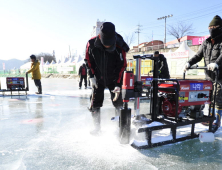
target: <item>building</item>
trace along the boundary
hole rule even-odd
[[[99,21],[99,18],[96,23],[96,26],[93,26],[93,30],[91,34],[91,37],[94,37],[98,35],[100,30],[101,25],[105,22],[101,21]]]
[[[154,41],[146,42],[139,44],[139,48],[138,50],[138,46],[133,46],[133,48],[129,51],[132,52],[143,52],[151,50],[156,50],[163,49],[164,47],[163,41],[157,40],[152,40]]]
[[[202,43],[205,39],[209,37],[209,35],[205,35],[207,36],[185,36],[181,38],[180,39],[180,45],[183,41],[184,42],[189,46],[195,45],[199,45],[202,44]],[[179,47],[179,43],[177,39],[166,43],[167,48],[170,48]]]

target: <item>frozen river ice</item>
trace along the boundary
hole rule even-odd
[[[89,103],[90,89],[86,89],[79,90],[77,80],[69,79],[42,79],[43,91],[44,95],[35,95],[36,88],[32,80],[30,83],[30,91],[27,96],[0,96],[0,170],[129,170],[152,170],[156,169],[165,170],[181,170],[185,169],[194,170],[218,170],[222,169],[222,132],[221,128],[215,135],[216,139],[214,143],[200,143],[199,139],[195,139],[183,142],[145,150],[137,150],[128,145],[120,145],[118,139],[118,130],[116,124],[109,119],[114,116],[114,109],[110,101],[110,94],[106,91],[103,108],[101,110],[102,114],[102,132],[100,136],[92,136],[89,132],[92,128],[92,121],[91,116],[87,109]],[[141,112],[148,110],[148,105],[145,103],[141,103]],[[132,109],[133,104],[129,103]]]

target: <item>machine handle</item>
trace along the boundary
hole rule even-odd
[[[199,67],[198,65],[194,65],[188,68],[189,69],[207,69],[207,67]],[[186,72],[184,72],[183,75],[183,79],[185,79]]]
[[[149,59],[154,60],[154,58],[152,54],[148,54],[144,55],[133,55],[133,58],[136,59]]]
[[[29,91],[28,76],[28,73],[26,73],[26,90]]]
[[[219,70],[217,68],[214,70],[215,74],[215,80],[217,83],[218,80]],[[188,69],[207,69],[207,67],[198,67],[198,65],[193,65],[195,66],[192,66]],[[183,75],[183,79],[185,79],[185,76],[186,72],[184,72]]]

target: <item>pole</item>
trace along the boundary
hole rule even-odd
[[[166,48],[166,16],[165,18],[165,35],[164,44],[164,48]]]
[[[141,58],[137,58],[136,61],[136,81],[141,81]],[[137,97],[135,99],[135,104],[134,108],[136,115],[139,115],[140,111],[140,99],[141,98]]]
[[[69,46],[70,57],[71,59],[71,54],[70,45]]]
[[[158,18],[156,19],[159,20],[165,19],[165,33],[164,44],[164,48],[166,48],[166,19],[173,16],[172,14],[170,15]]]
[[[139,37],[140,29],[141,25],[138,25],[138,28],[136,32],[134,33],[138,33],[138,53],[139,51]]]

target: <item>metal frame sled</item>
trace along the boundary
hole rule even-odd
[[[6,77],[6,83],[7,89],[0,89],[0,91],[3,95],[4,96],[5,96],[5,92],[11,92],[10,94],[12,97],[13,95],[12,91],[13,92],[18,92],[18,96],[22,95],[19,93],[21,92],[25,92],[26,97],[27,95],[27,91],[29,91],[28,75],[27,73],[24,79],[24,77]],[[26,82],[26,87],[25,85]],[[0,85],[1,87],[1,83]]]
[[[209,102],[209,109],[208,116],[202,114],[202,116],[195,116],[188,114],[184,117],[180,117],[178,113],[179,105],[179,97],[180,86],[179,81],[195,81],[185,79],[185,73],[182,79],[158,79],[158,57],[154,57],[151,55],[145,55],[143,56],[137,55],[133,57],[137,60],[138,63],[142,59],[150,59],[154,61],[154,71],[152,84],[151,89],[150,109],[150,113],[145,114],[146,118],[152,122],[159,122],[163,125],[161,125],[150,127],[142,127],[138,128],[138,133],[145,132],[145,138],[146,140],[145,145],[138,145],[138,142],[134,142],[130,145],[137,149],[145,149],[159,146],[178,142],[199,137],[200,132],[195,133],[195,124],[203,122],[210,122],[207,129],[209,130],[201,132],[214,132],[218,129],[213,127],[213,122],[215,119],[215,101],[213,105]],[[131,116],[131,109],[128,107],[127,103],[130,97],[139,97],[143,94],[141,83],[140,81],[134,81],[133,87],[130,87],[129,80],[127,79],[132,79],[132,72],[125,72],[124,75],[125,77],[128,73],[128,78],[124,77],[123,82],[122,91],[124,106],[121,110],[120,117],[120,143],[129,143],[130,136]],[[162,88],[158,86],[158,82],[172,82],[175,84],[175,88],[171,91],[174,95],[175,105],[174,116],[170,116],[165,114],[162,114],[161,109],[162,104],[160,101],[159,93]],[[152,143],[152,135],[155,130],[171,129],[172,139],[163,141],[162,142]],[[182,136],[177,137],[177,128],[181,127],[191,125],[188,134]],[[208,100],[212,102],[212,97],[213,89],[209,93]],[[189,69],[206,69],[206,67],[199,67],[192,67]],[[195,114],[199,114],[200,110],[195,110]],[[213,112],[214,113],[210,114],[211,107],[213,107]],[[215,71],[216,78],[218,74],[218,70]],[[214,98],[214,102],[216,95],[216,91],[215,89]]]

